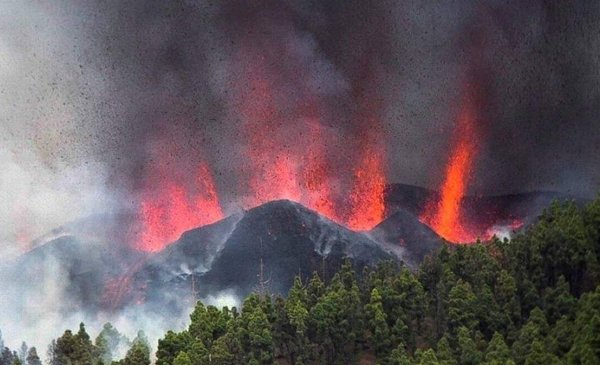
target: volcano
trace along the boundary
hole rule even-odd
[[[55,231],[62,233],[56,238],[50,239],[22,257],[15,264],[14,272],[31,285],[40,282],[39,278],[58,278],[69,284],[64,290],[70,299],[62,310],[68,312],[80,307],[89,312],[113,311],[135,305],[143,305],[159,313],[168,307],[172,313],[178,313],[191,301],[226,292],[240,298],[255,290],[265,290],[274,294],[285,294],[291,286],[296,275],[307,278],[315,271],[328,280],[347,258],[357,267],[372,266],[383,260],[392,260],[415,268],[426,254],[444,242],[410,213],[402,217],[392,215],[370,231],[353,231],[300,204],[287,200],[276,200],[229,216],[214,223],[184,232],[178,239],[159,252],[138,251],[120,240],[91,232],[95,229],[103,232],[101,222],[122,221],[124,225],[129,223],[126,215],[111,220],[92,218],[95,224],[82,220]],[[125,232],[125,228],[111,225],[109,229]]]
[[[415,270],[428,253],[436,250],[446,242],[430,227],[420,221],[419,215],[436,195],[435,191],[408,185],[396,184],[386,187],[386,218],[369,231],[354,231],[300,204],[287,200],[276,200],[231,215],[214,223],[195,228],[182,233],[179,238],[157,253],[138,250],[125,242],[133,218],[125,213],[112,217],[96,216],[75,222],[55,230],[44,241],[36,242],[37,247],[14,262],[12,268],[14,279],[39,290],[41,296],[50,288],[63,291],[68,300],[57,310],[68,313],[77,309],[92,313],[109,312],[140,305],[156,313],[178,313],[195,300],[226,295],[240,299],[252,291],[264,291],[274,294],[286,294],[297,274],[306,279],[314,272],[328,280],[345,259],[350,259],[356,267],[374,265],[383,260],[392,260]],[[557,193],[540,192],[499,196],[465,197],[462,202],[467,218],[486,234],[506,226],[508,231],[513,229],[512,222],[517,221],[529,224],[553,200],[563,200],[571,198]]]
[[[160,303],[160,307],[168,306],[175,307],[182,296],[206,297],[227,291],[237,297],[243,297],[255,290],[264,290],[274,294],[285,294],[292,284],[295,276],[309,277],[314,271],[328,279],[348,257],[357,267],[372,266],[383,260],[402,262],[403,250],[394,250],[376,240],[368,233],[352,231],[299,204],[286,200],[270,202],[231,217],[217,223],[187,232],[177,241],[153,257],[135,275],[136,287],[145,288],[146,300],[153,303]],[[169,293],[178,292],[172,299],[164,297],[165,287],[169,288]]]

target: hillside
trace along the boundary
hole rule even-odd
[[[219,308],[198,302],[191,314],[189,326],[182,331],[166,333],[156,347],[156,365],[214,364],[515,364],[519,365],[548,364],[599,364],[600,357],[600,198],[580,208],[573,203],[553,204],[528,229],[511,240],[493,240],[485,244],[450,246],[431,252],[415,274],[400,262],[384,261],[377,266],[356,270],[349,258],[331,279],[325,281],[316,273],[310,277],[297,276],[286,298],[270,293],[256,291],[246,297],[241,308]],[[139,365],[149,356],[150,344],[139,335],[121,363]],[[78,339],[88,336],[83,327],[75,338],[75,346],[96,350]],[[57,346],[54,355],[71,359],[62,346]],[[73,335],[67,331],[56,344]],[[295,206],[284,205],[286,210]]]

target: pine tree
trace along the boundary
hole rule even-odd
[[[495,288],[495,295],[496,301],[506,316],[507,327],[515,323],[519,323],[521,316],[521,310],[517,294],[517,286],[514,278],[507,270],[501,270]]]
[[[113,359],[114,352],[125,346],[125,348],[130,347],[129,341],[126,337],[119,333],[117,329],[113,327],[111,323],[105,323],[101,331],[95,339],[94,344],[97,349],[99,358],[100,357],[104,364],[110,364]]]
[[[14,353],[7,347],[3,347],[1,351],[0,358],[0,363],[3,365],[12,365],[15,359]]]
[[[356,355],[357,343],[361,341],[364,332],[363,315],[363,305],[361,301],[361,295],[356,280],[355,275],[349,262],[345,262],[341,269],[334,277],[326,292],[311,310],[310,315],[314,329],[314,337],[312,341],[320,346],[326,358],[323,362],[330,363],[347,362],[353,362]]]
[[[12,351],[7,347],[3,347],[1,351],[0,358],[0,365],[10,365],[12,364],[14,360],[14,356]]]
[[[193,341],[187,330],[180,333],[176,333],[172,331],[168,331],[163,339],[159,339],[158,344],[158,348],[156,354],[157,359],[156,361],[156,365],[172,365],[173,361],[180,351],[186,351]]]
[[[558,280],[556,287],[552,287],[546,288],[543,298],[544,306],[548,320],[553,325],[560,317],[565,316],[571,319],[576,305],[576,298],[571,295],[568,283],[563,275],[561,275]]]
[[[600,286],[598,286],[594,292],[584,294],[580,300],[579,306],[575,322],[573,345],[566,356],[568,364],[585,364],[600,363]]]
[[[446,334],[437,342],[437,352],[436,350],[437,357],[441,365],[456,365],[457,363],[449,342],[448,336]]]
[[[517,339],[513,344],[512,349],[514,359],[517,364],[523,364],[527,356],[531,351],[531,347],[534,341],[542,339],[545,337],[548,331],[548,325],[546,321],[544,313],[537,307],[531,311],[530,316],[526,324],[520,329]]]
[[[235,364],[243,363],[245,358],[244,347],[244,343],[246,335],[241,316],[237,315],[237,310],[234,306],[232,310],[233,315],[227,326],[227,334],[219,339],[220,346],[226,347],[226,351],[225,355],[231,354],[232,362]]]
[[[285,307],[291,325],[294,326],[298,335],[304,336],[306,329],[306,323],[308,315],[308,311],[306,307],[307,297],[305,289],[302,286],[299,278],[296,278],[295,283],[291,290],[287,301]]]
[[[201,341],[204,343],[205,347],[209,348],[212,346],[212,342],[217,339],[225,333],[229,315],[218,310],[216,307],[212,306],[205,307],[201,302],[198,302],[194,310],[190,316],[191,322],[189,329],[189,333],[192,337]]]
[[[26,359],[26,364],[29,365],[42,365],[41,361],[37,353],[37,351],[35,347],[31,347],[28,351],[28,353]]]
[[[552,328],[547,338],[548,343],[548,348],[559,357],[562,357],[571,349],[575,335],[575,331],[574,324],[570,319],[564,316],[558,320]]]
[[[562,363],[556,356],[548,351],[545,347],[541,339],[537,339],[533,341],[530,352],[527,356],[525,361],[525,365],[561,365]]]
[[[393,350],[392,351],[387,359],[385,364],[390,365],[411,365],[411,362],[409,357],[403,344],[399,344],[398,347]]]
[[[186,352],[183,351],[178,354],[173,362],[173,365],[191,365],[193,364],[190,358]]]
[[[72,364],[75,360],[75,353],[77,352],[78,342],[76,337],[72,334],[71,330],[66,330],[61,337],[57,339],[54,347],[53,348],[53,352],[52,361],[56,364]]]
[[[210,365],[223,365],[236,364],[235,358],[234,354],[231,353],[229,343],[229,334],[221,337],[215,341],[211,350],[211,358]]]
[[[459,279],[455,286],[450,290],[448,300],[448,316],[449,328],[456,331],[459,327],[463,326],[470,330],[474,329],[478,322],[474,310],[476,307],[477,298],[473,292],[469,283],[467,283]]]
[[[485,352],[485,365],[502,365],[506,363],[511,358],[510,350],[506,344],[503,337],[499,332],[495,332],[490,341]]]
[[[459,354],[460,364],[465,365],[477,365],[481,363],[483,357],[481,353],[477,348],[475,341],[471,337],[469,329],[463,326],[458,329],[458,336]]]
[[[417,351],[415,357],[416,355],[417,364],[420,365],[438,365],[439,363],[436,355],[434,350],[430,348],[424,351],[419,350]]]
[[[22,342],[21,347],[20,345],[18,356],[22,363],[24,363],[26,360],[27,355],[28,351],[28,347],[26,343],[24,342]]]
[[[98,350],[94,346],[91,341],[90,336],[87,334],[84,323],[80,323],[78,334],[74,336],[75,345],[74,350],[70,357],[69,356],[70,360],[79,365],[96,365],[98,359],[97,356]]]
[[[53,339],[48,346],[47,353],[46,352],[48,364],[51,365],[60,365],[59,360],[57,346],[57,341]]]
[[[389,353],[391,345],[390,336],[390,330],[387,324],[387,320],[386,315],[383,310],[382,299],[376,287],[371,292],[370,302],[365,307],[365,312],[367,315],[368,325],[372,338],[371,342],[377,356],[382,358]]]
[[[212,349],[207,349],[202,340],[194,339],[191,344],[185,352],[191,362],[194,364],[208,364],[210,360],[211,354]],[[179,353],[185,353],[182,351]]]
[[[325,286],[318,274],[318,273],[314,272],[308,284],[306,289],[307,293],[307,308],[312,308],[318,301],[325,292]]]
[[[413,351],[416,346],[416,333],[420,332],[422,319],[427,311],[427,302],[425,293],[422,285],[417,279],[406,267],[402,267],[399,272],[391,277],[391,280],[384,280],[385,284],[379,289],[382,299],[383,309],[389,319],[388,326],[392,326],[396,325],[394,319],[401,319],[402,323],[407,326],[408,330],[402,340],[406,344],[409,351]],[[384,271],[392,275],[392,267]]]
[[[288,333],[290,338],[289,347],[290,353],[288,354],[292,363],[304,363],[309,358],[308,350],[307,323],[309,313],[306,306],[308,301],[308,297],[307,292],[304,288],[299,278],[297,277],[289,294],[287,302],[285,304],[285,311],[289,324],[293,329],[294,334]]]
[[[150,365],[150,350],[147,339],[143,332],[139,331],[137,336],[132,342],[132,346],[128,351],[123,361],[123,365]]]
[[[294,343],[296,334],[296,330],[290,323],[286,308],[288,303],[282,297],[276,297],[274,307],[275,317],[272,326],[272,332],[274,348],[274,356],[278,357],[279,356],[288,358],[289,362],[293,364],[295,361],[296,351]]]
[[[246,345],[245,349],[248,356],[248,363],[267,364],[271,362],[273,358],[273,341],[271,331],[271,327],[267,317],[261,308],[258,296],[254,295],[250,295],[245,301],[242,311],[242,319],[245,323],[246,337]]]

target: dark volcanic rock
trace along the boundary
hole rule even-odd
[[[386,248],[390,248],[396,250],[398,255],[409,267],[416,268],[422,262],[426,255],[439,248],[444,244],[444,240],[425,224],[421,223],[415,215],[405,210],[398,210],[374,228],[369,232],[372,237]]]
[[[228,217],[213,224],[208,225],[185,232],[179,240],[157,253],[147,261],[142,269],[149,275],[146,279],[153,281],[162,282],[172,280],[173,277],[184,276],[191,274],[202,274],[209,270],[212,263],[218,252],[222,250],[229,236],[243,216],[243,214],[239,213]]]
[[[383,250],[374,242],[365,235],[351,231],[331,221],[326,219],[298,204],[287,201],[275,201],[249,211],[238,224],[207,274],[202,277],[202,282],[215,288],[237,287],[242,294],[246,294],[258,284],[258,276],[262,259],[264,276],[271,281],[271,289],[278,293],[286,293],[293,281],[295,275],[309,276],[313,271],[322,271],[324,257],[327,261],[329,269],[335,271],[337,265],[346,257],[351,258],[357,266],[372,265],[384,259],[392,259],[391,255]]]
[[[392,254],[387,252],[367,235],[349,230],[296,203],[282,200],[270,202],[218,223],[189,232],[166,250],[158,254],[136,275],[136,279],[146,281],[148,290],[147,295],[151,301],[162,297],[168,301],[167,305],[176,305],[170,298],[164,298],[165,287],[180,292],[176,297],[189,294],[193,285],[200,297],[230,289],[241,298],[260,286],[259,274],[262,266],[263,278],[262,283],[271,293],[286,294],[297,274],[307,278],[314,270],[329,276],[336,271],[345,258],[351,258],[356,266],[372,265],[384,259],[398,259]]]
[[[465,196],[461,204],[466,220],[478,230],[484,232],[495,225],[517,220],[527,224],[535,220],[550,203],[555,200],[563,201],[568,200],[573,200],[579,203],[585,203],[584,199],[555,192],[538,191],[534,192],[488,196]],[[386,209],[389,216],[397,211],[404,210],[418,216],[423,213],[427,204],[431,201],[437,201],[439,197],[439,192],[419,187],[402,184],[391,184],[386,189],[385,195]]]

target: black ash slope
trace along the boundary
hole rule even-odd
[[[367,234],[354,232],[323,217],[299,204],[285,200],[270,202],[249,210],[240,216],[235,216],[215,224],[186,233],[166,250],[156,255],[136,276],[136,280],[145,282],[147,289],[147,298],[154,302],[164,301],[164,289],[180,293],[174,297],[189,296],[193,289],[197,296],[217,295],[224,291],[230,291],[240,298],[261,287],[275,294],[285,294],[291,286],[296,275],[307,277],[316,271],[327,276],[336,271],[345,258],[350,258],[356,266],[373,265],[383,260],[401,260],[391,251],[386,249]],[[218,242],[209,238],[216,231],[221,231],[223,235]],[[175,300],[169,299],[168,305],[176,305]]]

